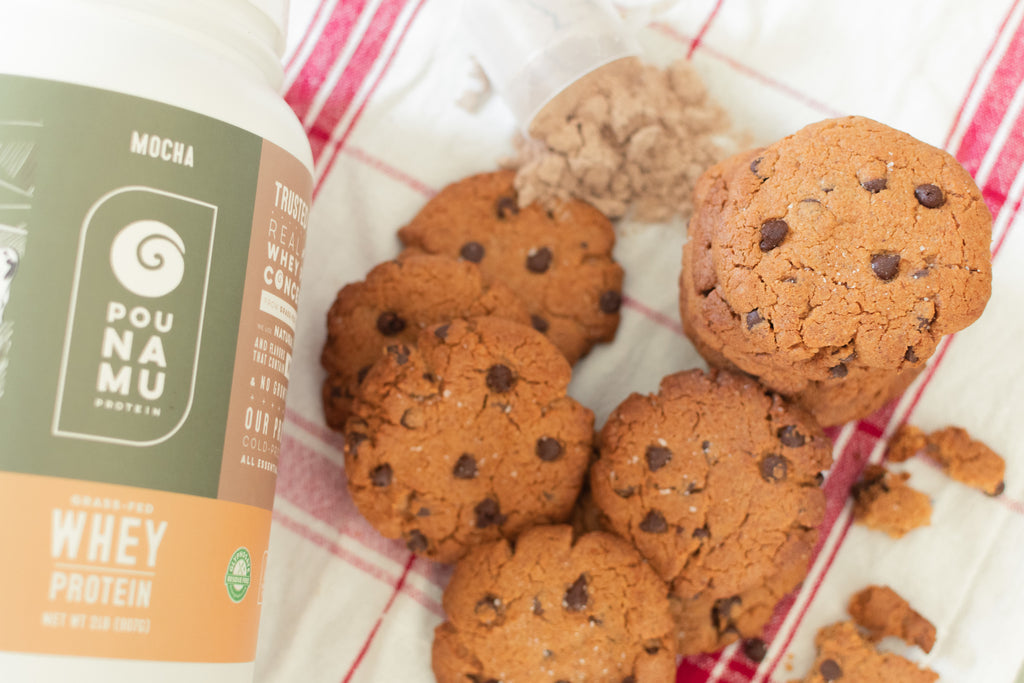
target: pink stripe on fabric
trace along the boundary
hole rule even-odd
[[[385,0],[377,10],[360,44],[346,66],[337,84],[324,103],[323,108],[319,115],[308,131],[315,164],[318,160],[338,124],[348,111],[356,94],[372,69],[400,14],[409,0]]]
[[[399,593],[401,592],[409,572],[416,559],[411,553],[401,576],[395,584],[393,592],[373,627],[367,637],[361,649],[344,678],[342,683],[349,683],[362,662],[374,639],[384,618],[386,617]]]
[[[419,0],[409,20],[404,27],[396,42],[395,46],[373,84],[371,85],[369,93],[360,105],[344,134],[334,144],[331,153],[319,179],[315,185],[313,193],[314,198],[318,193],[323,183],[327,178],[340,150],[344,147],[346,142],[362,115],[376,90],[393,61],[406,37],[410,28],[427,0]]]
[[[284,69],[286,72],[294,66],[296,60],[310,40],[314,30],[330,0],[320,0],[312,17],[307,24],[305,29],[291,56],[284,65]]]
[[[366,0],[339,0],[325,26],[316,44],[295,80],[284,96],[286,100],[300,120],[304,120],[317,94],[323,86],[328,74],[338,59],[351,35],[354,27],[366,7]]]
[[[1021,169],[1024,158],[1024,110],[1015,119],[1011,129],[1011,134],[1000,151],[998,159],[982,189],[982,195],[993,216],[998,216],[1008,198],[1009,192]],[[1024,45],[1024,33],[1020,44]]]
[[[399,579],[400,575],[392,573],[366,560],[359,555],[345,549],[312,530],[300,522],[276,510],[273,514],[274,520],[294,533],[324,550],[355,568],[384,583],[392,585]],[[440,602],[419,589],[406,583],[402,591],[426,609],[440,617],[444,617],[444,611]]]
[[[680,336],[684,334],[682,328],[681,323],[677,320],[665,314],[655,310],[649,307],[638,300],[623,294],[622,301],[623,305],[628,308],[636,311],[650,320]]]
[[[343,452],[344,444],[344,439],[343,435],[328,428],[319,422],[315,422],[304,417],[296,411],[287,408],[285,414],[287,423],[293,423],[293,424],[338,452],[339,454]]]
[[[974,116],[966,131],[955,154],[960,163],[973,175],[977,173],[995,134],[1009,107],[1010,101],[1024,78],[1024,19],[1017,26],[1010,44],[996,69]]]
[[[948,150],[951,142],[962,118],[971,94],[975,89],[985,66],[990,60],[1000,37],[1005,31],[1011,17],[1019,4],[1020,0],[1015,0],[1007,12],[996,32],[996,37],[990,44],[978,66],[972,79],[967,88],[967,94],[962,100],[945,141],[943,147]]]
[[[388,572],[379,566],[368,561],[361,556],[345,549],[337,544],[314,532],[305,525],[279,511],[274,511],[273,520],[310,542],[357,569],[376,579],[388,584],[393,584],[398,577]]]
[[[791,86],[787,85],[740,62],[729,56],[702,43],[701,52],[710,56],[724,63],[732,69],[785,94],[800,102],[806,106],[830,117],[843,116],[842,112],[799,91]],[[671,27],[661,23],[653,23],[649,27],[672,39],[687,44],[691,44],[693,39],[678,32]]]
[[[705,21],[691,42],[687,55],[687,59],[691,58],[701,44],[703,37],[707,32],[721,8],[724,0],[717,0]]]
[[[357,160],[378,171],[385,176],[404,185],[429,198],[437,194],[437,190],[423,182],[389,164],[360,148],[348,146],[343,149],[345,154]]]

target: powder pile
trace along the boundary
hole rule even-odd
[[[664,69],[642,63],[634,57],[614,62],[585,76],[553,99],[530,123],[530,139],[520,141],[514,166],[518,169],[515,183],[521,205],[573,197],[587,201],[611,218],[620,218],[632,209],[632,218],[646,222],[667,220],[677,213],[687,220],[692,210],[692,192],[696,180],[707,168],[727,155],[729,121],[723,109],[709,98],[705,85],[688,61],[680,60]]]

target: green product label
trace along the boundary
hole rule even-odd
[[[236,550],[229,561],[224,581],[230,599],[235,603],[242,602],[250,586],[252,569],[250,553],[244,546]]]
[[[0,436],[0,471],[100,481],[270,506],[284,405],[311,180],[305,168],[286,152],[243,129],[169,105],[78,85],[0,75]],[[281,351],[261,364],[254,361],[255,350],[272,347]],[[288,279],[291,287],[283,290],[266,272]]]

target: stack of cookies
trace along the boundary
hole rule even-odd
[[[905,389],[918,374],[942,337],[962,329],[979,317],[989,297],[991,285],[991,216],[973,179],[951,155],[882,124],[860,117],[848,117],[815,123],[767,147],[737,155],[708,170],[698,183],[680,280],[680,310],[684,330],[708,363],[757,376],[766,386],[797,401],[826,427],[869,415]]]
[[[510,171],[473,176],[445,188],[399,234],[407,250],[340,291],[328,315],[323,396],[327,424],[344,433],[348,488],[361,513],[385,536],[402,539],[411,551],[439,562],[458,562],[443,600],[448,619],[436,630],[432,665],[439,683],[594,682],[667,683],[674,678],[676,656],[714,651],[739,638],[748,639],[746,651],[764,653],[763,631],[777,603],[805,579],[826,505],[821,488],[832,447],[821,427],[864,416],[900,392],[914,379],[942,336],[961,329],[980,315],[990,289],[989,215],[970,176],[947,154],[873,121],[852,117],[818,123],[766,148],[742,154],[710,169],[699,182],[679,286],[683,328],[713,368],[665,376],[656,395],[626,397],[596,435],[593,413],[566,394],[574,363],[598,343],[613,339],[619,320],[623,272],[611,257],[615,231],[605,217],[584,202],[519,206]]]

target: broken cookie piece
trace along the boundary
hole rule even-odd
[[[938,674],[928,669],[923,669],[904,657],[891,653],[881,653],[861,634],[853,622],[841,622],[821,628],[815,639],[818,654],[810,671],[801,683],[821,683],[841,680],[852,683],[889,683],[896,681],[903,683],[932,683],[938,679]]]
[[[892,589],[886,586],[872,585],[860,591],[852,597],[847,610],[857,623],[868,631],[870,641],[876,642],[887,636],[895,636],[912,645],[916,645],[926,652],[930,652],[935,642],[936,629],[927,619],[911,608],[908,602]]]
[[[870,465],[864,469],[862,481],[856,484],[851,491],[854,498],[854,520],[876,530],[883,531],[893,538],[899,538],[915,528],[930,525],[932,505],[927,495],[910,487],[906,483],[910,476],[908,473],[891,473],[881,466]]]
[[[972,439],[967,431],[961,427],[951,426],[927,434],[917,427],[903,425],[895,434],[889,445],[888,460],[901,463],[919,452],[935,461],[950,478],[994,496],[1000,495],[1004,488],[1005,460],[982,442]]]

